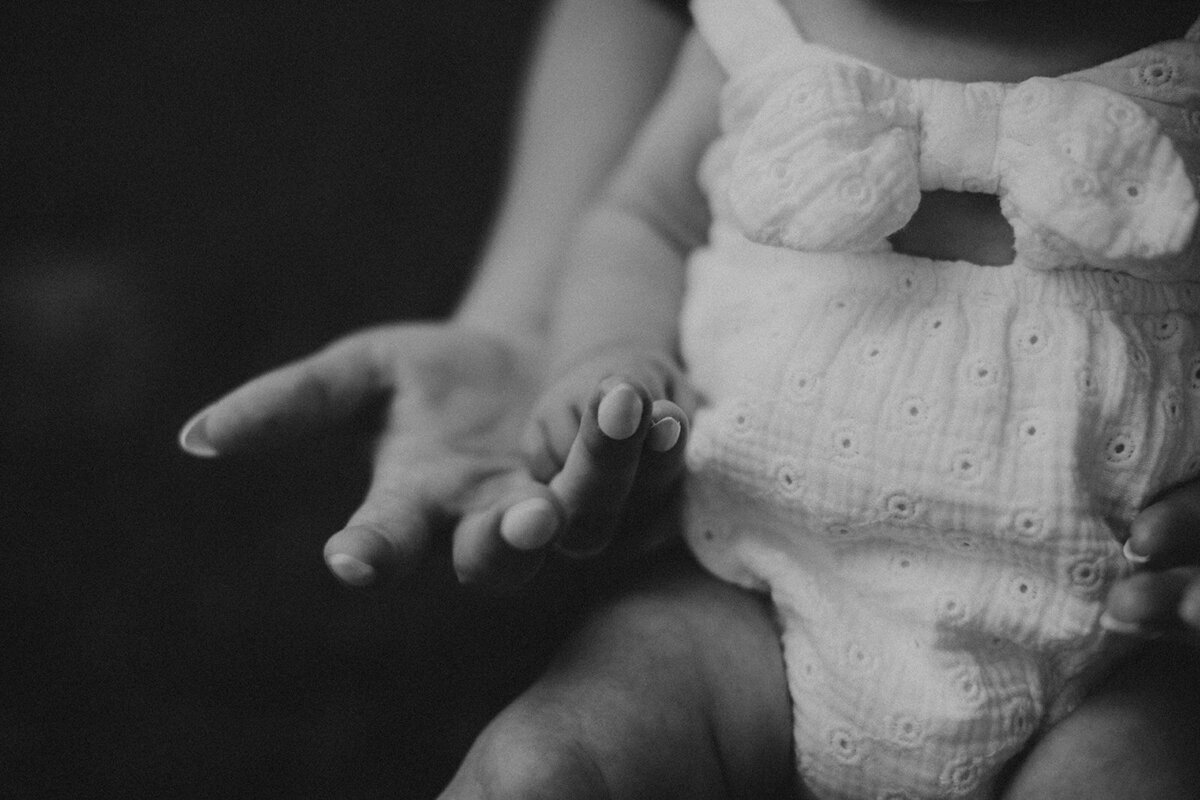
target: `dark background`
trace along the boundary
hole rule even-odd
[[[530,592],[500,603],[459,590],[443,560],[391,591],[363,594],[342,589],[325,572],[320,547],[354,507],[365,487],[364,435],[344,431],[266,455],[202,463],[176,451],[175,432],[193,411],[243,380],[368,323],[445,315],[467,277],[496,198],[514,95],[540,3],[534,1],[404,0],[372,4],[190,4],[170,0],[151,3],[11,3],[0,22],[0,542],[0,797],[155,796],[428,797],[436,793],[481,725],[536,671],[580,603],[552,574]]]

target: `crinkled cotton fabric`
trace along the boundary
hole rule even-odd
[[[777,613],[793,706],[798,769],[807,787],[823,800],[986,797],[998,771],[1040,729],[1067,714],[1120,653],[1097,623],[1108,588],[1127,569],[1119,543],[1136,511],[1160,490],[1200,474],[1200,309],[1195,188],[1200,156],[1200,47],[1192,34],[1079,73],[1012,84],[901,80],[873,66],[805,42],[775,0],[693,0],[699,30],[730,75],[722,99],[722,133],[705,158],[701,178],[714,214],[709,242],[691,257],[681,337],[688,369],[704,399],[689,443],[684,532],[699,561],[717,576],[770,594]],[[921,189],[995,192],[1016,234],[1016,262],[1000,269],[892,253],[887,240],[914,212]]]

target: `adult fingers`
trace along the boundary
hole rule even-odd
[[[464,515],[455,530],[452,555],[455,571],[461,583],[500,593],[514,591],[533,577],[545,560],[545,546],[555,537],[562,526],[563,514],[549,489],[526,475],[512,473],[495,476],[490,482],[495,489],[486,482],[478,488],[481,494],[490,495],[499,489],[499,496],[484,504],[483,508]]]
[[[580,421],[579,429],[561,469],[550,481],[549,487],[564,509],[566,524],[557,542],[560,549],[570,555],[587,556],[597,554],[608,544],[618,527],[624,505],[637,474],[642,447],[649,427],[652,405],[647,392],[640,384],[624,379],[604,381],[594,394]]]
[[[519,459],[501,454],[491,457],[472,452],[456,453],[439,448],[414,449],[413,438],[394,432],[380,442],[369,491],[344,528],[332,536],[325,546],[325,559],[332,572],[344,583],[358,588],[410,573],[424,559],[434,536],[447,533],[456,522],[453,537],[453,564],[461,582],[499,591],[508,590],[526,582],[543,562],[542,548],[558,533],[563,515],[549,489],[533,480]]]
[[[1119,581],[1109,594],[1101,621],[1102,626],[1117,633],[1146,634],[1180,629],[1186,626],[1200,627],[1200,567],[1182,567],[1160,572],[1141,572]]]
[[[324,549],[324,556],[329,569],[345,584],[357,587],[373,585],[383,579],[409,573],[419,564],[428,548],[438,514],[438,503],[421,486],[405,476],[396,475],[397,465],[378,461],[371,485],[363,502],[350,518],[345,527],[329,538]]]
[[[1133,521],[1125,548],[1126,555],[1132,563],[1154,569],[1160,569],[1188,565],[1200,565],[1200,513],[1200,480],[1194,480],[1168,492],[1138,514]]]
[[[424,442],[393,424],[384,428],[377,443],[369,488],[362,502],[343,528],[327,541],[324,552],[327,564],[339,579],[351,586],[368,586],[382,579],[405,575],[418,565],[426,553],[435,530],[447,528],[462,510],[463,498],[490,475],[499,471],[510,462],[469,453],[460,454],[444,448],[441,442]]]
[[[348,419],[391,389],[378,356],[380,349],[372,345],[372,340],[381,334],[377,331],[367,331],[339,341],[313,355],[255,378],[199,412],[184,425],[179,435],[180,448],[193,455],[210,457],[279,443]]]

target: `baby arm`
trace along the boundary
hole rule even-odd
[[[702,240],[708,221],[707,208],[695,178],[698,162],[716,130],[716,101],[722,76],[718,64],[694,35],[684,48],[668,90],[642,130],[610,186],[585,217],[560,287],[554,318],[550,386],[535,407],[524,439],[535,477],[547,483],[574,524],[559,533],[558,544],[569,552],[590,553],[606,546],[632,490],[653,492],[672,482],[680,470],[688,413],[696,404],[678,362],[676,343],[686,253]],[[513,524],[505,531],[508,541],[518,547],[534,548],[546,543],[544,537]],[[605,460],[608,468],[594,467]]]

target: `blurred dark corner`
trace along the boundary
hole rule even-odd
[[[262,456],[203,463],[179,454],[173,436],[188,414],[238,382],[368,323],[445,315],[466,279],[496,197],[512,103],[540,3],[413,0],[368,4],[190,4],[14,2],[0,16],[0,513],[4,549],[0,554],[0,797],[427,797],[434,796],[479,728],[537,668],[572,610],[531,593],[499,604],[458,591],[447,568],[431,569],[391,592],[364,596],[340,588],[325,572],[319,551],[366,487],[363,437],[344,432]]]

